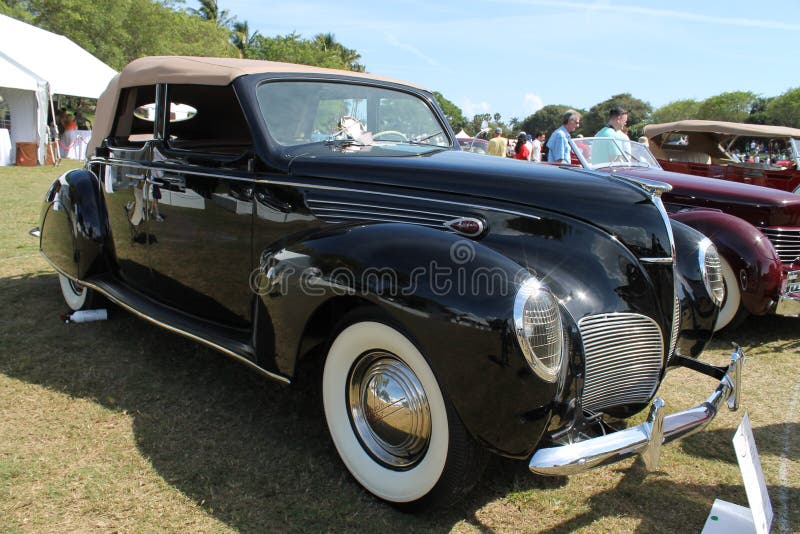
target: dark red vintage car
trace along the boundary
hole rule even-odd
[[[645,125],[644,132],[649,141],[651,150],[665,170],[769,187],[800,194],[800,171],[797,166],[800,161],[800,129],[787,127],[700,120],[686,120],[669,123]],[[761,149],[749,149],[749,158],[734,154],[733,145],[743,138],[752,141],[752,146],[759,145]]]
[[[669,171],[662,167],[648,148],[639,143],[608,138],[583,138],[572,141],[573,153],[585,169],[606,171],[619,178],[656,180],[671,185],[671,190],[663,193],[662,198],[669,216],[700,231],[710,238],[719,251],[726,291],[726,296],[716,323],[717,330],[736,323],[748,314],[761,315],[772,313],[787,316],[800,316],[800,196],[764,187],[718,180]]]

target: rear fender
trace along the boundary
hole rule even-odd
[[[671,219],[681,222],[705,234],[714,244],[719,252],[731,266],[737,277],[741,294],[742,304],[748,312],[757,315],[767,314],[780,292],[783,273],[780,260],[771,242],[756,227],[740,218],[716,210],[696,209],[670,214]]]
[[[109,235],[105,207],[98,178],[87,170],[79,169],[67,172],[54,181],[46,195],[40,215],[40,249],[44,256],[59,270],[78,279],[82,279],[107,269],[107,263],[104,254]]]

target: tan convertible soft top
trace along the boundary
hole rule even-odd
[[[800,129],[782,126],[777,126],[702,120],[683,120],[669,123],[649,124],[644,127],[644,135],[651,139],[665,132],[685,133],[692,132],[714,133],[723,136],[777,137],[787,137],[800,138]]]
[[[92,138],[87,148],[87,155],[94,154],[94,150],[111,132],[120,89],[124,88],[162,83],[213,85],[225,86],[237,78],[248,74],[267,73],[311,74],[331,74],[396,83],[421,88],[403,81],[364,73],[277,62],[245,59],[178,56],[152,56],[137,59],[131,62],[118,74],[113,78],[98,100],[96,117],[93,126]]]

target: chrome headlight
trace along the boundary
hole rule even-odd
[[[550,291],[534,278],[530,278],[521,285],[515,297],[513,314],[516,335],[523,353],[532,370],[542,379],[549,382],[555,382],[560,374],[563,363],[564,335],[560,312],[555,298]]]
[[[716,248],[710,240],[707,238],[702,240],[699,246],[699,261],[702,271],[704,284],[707,291],[715,305],[721,306],[725,296],[725,289],[721,266],[720,258]]]

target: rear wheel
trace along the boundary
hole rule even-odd
[[[348,469],[363,487],[378,497],[398,505],[441,505],[450,503],[470,489],[479,477],[486,453],[468,434],[449,401],[444,397],[437,380],[426,359],[409,339],[397,330],[381,322],[364,321],[351,324],[340,332],[330,347],[323,371],[323,403],[329,430],[339,454]]]
[[[63,297],[67,305],[71,310],[76,311],[90,308],[95,300],[95,293],[91,290],[67,277],[63,274],[59,274],[59,282]]]

